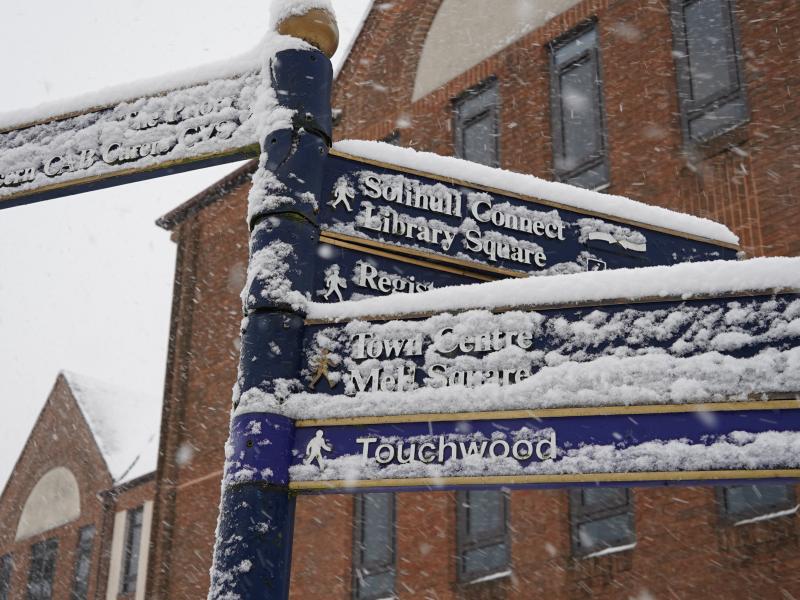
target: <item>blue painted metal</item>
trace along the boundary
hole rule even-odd
[[[291,461],[295,432],[294,422],[290,419],[279,415],[264,413],[249,413],[234,418],[231,424],[230,444],[227,453],[224,478],[226,482],[262,482],[278,486],[286,486],[289,481],[288,469]]]
[[[474,271],[448,266],[446,271],[416,262],[404,262],[401,255],[389,257],[371,252],[369,248],[349,248],[327,243],[321,240],[312,298],[318,302],[338,302],[338,296],[332,294],[325,298],[327,287],[325,281],[325,273],[334,265],[338,268],[340,275],[347,281],[347,287],[341,290],[343,300],[356,299],[362,296],[383,296],[395,293],[415,293],[448,286],[473,284],[493,279],[477,275]]]
[[[245,313],[237,389],[280,401],[280,395],[292,388],[282,383],[297,377],[301,367],[303,318],[285,297],[286,287],[302,294],[311,292],[319,234],[316,222],[323,168],[331,137],[330,89],[333,74],[329,60],[318,50],[289,50],[278,53],[269,64],[273,87],[281,104],[296,111],[291,128],[273,132],[262,141],[262,167],[271,171],[275,178],[267,178],[265,194],[278,199],[251,214],[250,265],[265,255],[289,247],[292,251],[281,258],[278,271],[252,278],[243,306]],[[209,599],[236,598],[248,599],[263,598],[282,600],[289,597],[291,547],[295,497],[288,490],[288,469],[294,424],[281,415],[260,412],[232,419]],[[279,276],[286,285],[277,293],[273,285]]]
[[[646,302],[635,304],[624,302],[613,305],[532,309],[518,308],[520,312],[540,314],[542,318],[532,335],[532,345],[527,352],[541,351],[542,356],[554,350],[577,362],[586,362],[621,351],[631,354],[660,353],[684,357],[711,351],[738,358],[751,357],[768,348],[783,350],[800,345],[800,334],[792,327],[775,327],[776,331],[769,336],[763,335],[774,325],[773,319],[800,297],[795,292],[775,295],[767,294],[761,296]],[[728,349],[724,347],[712,347],[708,340],[727,329],[724,316],[729,313],[733,316],[741,309],[752,311],[759,318],[747,322],[747,332],[753,338],[748,343]],[[650,325],[643,326],[636,336],[631,336],[627,328],[622,327],[614,334],[589,344],[573,327],[587,319],[608,322],[617,317],[629,326],[638,320]],[[304,345],[311,351],[316,347],[317,336],[340,341],[343,355],[351,355],[353,351],[353,339],[345,330],[347,323],[320,323],[306,327]],[[427,375],[424,369],[426,357],[425,351],[431,348],[433,341],[426,335],[422,342],[423,354],[414,356],[403,356],[404,362],[416,364],[414,380],[418,386],[424,386]],[[315,393],[344,394],[344,378],[331,387],[324,378],[312,388]],[[710,329],[696,331],[691,339],[686,339],[687,331],[702,319],[708,319]],[[683,309],[691,317],[665,325],[671,315]],[[458,352],[457,355],[481,358],[486,352]],[[682,342],[704,340],[704,346],[687,345]],[[340,368],[342,376],[347,374],[343,367],[330,366],[331,373]],[[405,319],[410,324],[421,321],[422,317]],[[308,374],[304,383],[310,384],[313,374]],[[530,373],[535,373],[539,368],[534,365]],[[453,358],[452,354],[439,354],[447,358]],[[432,348],[433,356],[440,353]]]
[[[366,240],[393,245],[392,251],[412,255],[435,264],[452,264],[440,260],[444,257],[464,259],[476,270],[497,267],[527,274],[535,274],[557,267],[551,274],[603,268],[630,268],[700,261],[736,258],[736,250],[713,242],[687,238],[678,232],[671,233],[606,217],[601,217],[532,200],[524,200],[496,191],[487,192],[475,186],[451,183],[447,180],[406,172],[401,168],[377,165],[340,156],[334,153],[330,157],[325,171],[323,203],[320,212],[320,224],[323,230],[339,231]],[[413,193],[402,200],[368,197],[362,177],[369,173],[390,179],[400,176],[407,182],[406,191],[413,190],[414,186],[443,186],[460,195],[459,215],[440,213],[415,207]],[[400,220],[409,221],[422,218],[459,230],[451,246],[445,250],[439,243],[422,241],[385,231],[378,231],[363,226],[368,204],[373,213],[397,214]],[[539,229],[539,234],[519,231],[487,222],[477,222],[470,209],[470,194],[483,194],[484,201],[490,197],[492,207],[504,206],[510,211],[524,211],[543,220],[551,219],[564,225],[558,235],[551,229],[552,238]],[[483,239],[495,236],[539,245],[546,256],[545,265],[525,264],[506,258],[491,259],[466,245],[465,234],[466,229],[479,229]],[[639,251],[600,239],[589,239],[586,234],[589,230],[618,232],[623,230],[646,240],[646,251]],[[344,202],[336,202],[334,192],[341,177],[350,184],[353,194],[348,202],[352,210],[348,211]],[[478,214],[487,217],[488,204],[479,204]],[[413,246],[426,255],[422,258],[408,247]],[[494,278],[502,278],[504,274],[495,274]]]
[[[356,439],[373,437],[393,444],[403,440],[407,459],[409,441],[419,444],[421,439],[443,436],[448,440],[463,440],[468,446],[471,441],[505,439],[511,445],[514,433],[526,428],[535,436],[536,432],[554,432],[558,450],[553,465],[557,465],[569,450],[588,445],[600,445],[621,450],[656,441],[680,440],[706,446],[733,432],[743,431],[753,434],[772,431],[800,432],[800,408],[726,411],[709,409],[701,413],[688,406],[685,412],[671,413],[591,415],[464,420],[405,422],[398,416],[397,422],[354,425],[316,424],[296,428],[291,466],[303,466],[307,444],[322,430],[330,451],[324,452],[324,460],[329,461],[344,457],[363,457],[364,446]],[[458,483],[435,481],[424,483],[415,482],[405,486],[389,483],[372,488],[368,491],[436,489],[454,489],[468,485],[493,487],[474,474],[462,476]],[[592,481],[580,481],[580,473],[571,473],[567,469],[561,482],[547,481],[523,483],[508,481],[494,486],[551,488],[566,485],[598,485]],[[486,476],[536,475],[535,463],[541,462],[536,456],[516,461],[519,467],[531,469],[524,473],[511,469],[502,473],[502,467],[496,467]],[[800,457],[776,456],[766,469],[800,469]],[[366,491],[351,484],[360,478],[354,471],[356,465],[351,461],[348,465],[350,477],[335,488],[337,492]],[[681,480],[680,469],[660,477],[660,483]],[[730,470],[729,480],[747,479],[749,471]],[[379,470],[400,465],[396,458],[385,465],[376,465]],[[605,473],[631,472],[629,468],[610,468]],[[644,483],[644,477],[639,481],[627,481],[626,486]],[[373,455],[377,442],[369,446],[369,459]],[[644,467],[640,472],[644,475],[655,470]],[[449,449],[444,454],[448,461],[453,453]],[[303,476],[295,476],[294,482],[305,480]],[[709,470],[725,475],[727,471]],[[369,477],[380,483],[381,477]],[[376,461],[368,460],[374,468]]]

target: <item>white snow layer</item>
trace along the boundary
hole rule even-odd
[[[357,140],[343,140],[334,144],[334,149],[356,157],[384,162],[411,169],[477,184],[558,203],[564,206],[634,221],[644,224],[675,230],[716,241],[738,244],[739,238],[722,224],[709,220],[647,204],[624,197],[596,192],[557,182],[546,181],[537,177],[482,165],[461,159],[424,152],[380,142]]]
[[[463,286],[439,288],[420,293],[402,294],[330,304],[308,303],[307,318],[334,321],[382,315],[400,316],[429,311],[436,312],[513,307],[532,307],[614,301],[634,301],[645,298],[687,298],[784,289],[800,289],[800,257],[769,257],[737,261],[713,261],[631,269],[621,269],[532,278],[512,279]]]
[[[161,412],[161,399],[143,394],[110,386],[104,382],[63,370],[64,376],[94,436],[96,442],[104,458],[115,485],[121,484],[155,471],[157,463]]]
[[[324,356],[330,385],[343,385],[334,396],[288,390],[277,397],[255,388],[236,392],[237,414],[270,410],[297,419],[622,405],[685,404],[747,399],[768,394],[793,394],[800,391],[800,347],[790,345],[800,332],[800,299],[783,303],[766,298],[755,303],[734,297],[721,306],[679,304],[657,310],[639,308],[635,301],[644,298],[690,298],[702,295],[718,296],[800,289],[800,258],[762,258],[743,261],[722,261],[503,281],[333,304],[307,304],[309,318],[350,320],[345,325],[319,328],[307,350],[305,377],[308,384]],[[480,356],[450,356],[436,344],[443,330],[476,336],[492,331],[527,332],[529,341],[543,336],[550,340],[547,352],[528,345],[493,348]],[[383,366],[397,374],[421,368],[428,378],[400,389],[378,391],[354,386],[354,372],[366,380],[371,370]],[[555,313],[518,310],[527,307],[562,305],[588,301],[602,303],[604,299],[629,306],[610,315],[599,308],[571,322]],[[525,371],[527,378],[500,382],[498,378],[446,386],[432,376],[436,365],[447,373],[499,373],[502,369]],[[360,354],[355,340],[361,336],[390,348],[404,340],[419,340],[420,364],[416,365],[402,348],[377,360]],[[767,346],[756,354],[734,354],[755,344]],[[423,319],[402,319],[425,310],[434,315]],[[496,314],[485,309],[498,306],[519,308]],[[370,314],[396,318],[368,322]]]
[[[210,63],[193,68],[110,87],[65,99],[40,104],[33,107],[0,113],[0,130],[8,129],[34,122],[53,119],[63,115],[108,107],[124,102],[131,102],[145,96],[154,96],[168,91],[181,89],[217,80],[235,78],[244,74],[260,70],[277,51],[295,48],[311,48],[308,44],[296,38],[276,34],[271,32],[265,36],[255,48],[238,56]]]

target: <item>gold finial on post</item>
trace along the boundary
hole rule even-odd
[[[339,34],[335,16],[327,10],[320,8],[311,8],[306,13],[288,16],[277,23],[276,28],[278,33],[295,37],[302,39],[322,51],[328,58],[332,57],[338,46]]]

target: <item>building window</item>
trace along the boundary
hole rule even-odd
[[[88,595],[89,577],[91,566],[91,559],[93,542],[95,531],[95,527],[91,525],[80,528],[76,554],[74,576],[70,600],[86,600]]]
[[[741,124],[747,119],[747,115],[736,30],[734,22],[732,0],[672,0],[672,21],[681,116],[685,139],[690,143],[707,141]]]
[[[8,554],[0,557],[0,600],[9,600],[10,596],[11,579],[13,572],[13,560],[12,555]]]
[[[589,557],[629,548],[635,543],[635,535],[631,492],[627,488],[611,487],[606,488],[594,487],[570,491],[570,506],[573,552],[575,556]]]
[[[58,539],[53,538],[31,545],[31,557],[28,582],[28,600],[50,600],[52,596],[52,590],[58,547]]]
[[[355,496],[355,529],[354,534],[355,546],[353,554],[353,593],[355,600],[374,600],[394,597],[395,571],[395,496],[390,493],[369,493]]]
[[[499,166],[498,103],[497,83],[494,78],[468,91],[455,100],[455,111],[454,126],[456,155],[460,158],[494,167]]]
[[[502,491],[470,491],[458,491],[457,499],[458,547],[459,579],[463,582],[469,582],[508,571],[510,562],[508,531],[508,495]]]
[[[143,518],[143,506],[139,508],[129,511],[127,515],[127,523],[125,541],[125,547],[123,565],[123,575],[120,588],[121,593],[130,593],[135,591],[137,582]]]
[[[551,60],[551,110],[554,170],[558,180],[589,189],[603,189],[608,186],[609,180],[603,100],[597,32],[594,22],[589,22],[550,44]]]
[[[721,508],[724,515],[730,520],[741,524],[744,521],[759,521],[769,517],[778,516],[783,512],[790,512],[797,508],[794,493],[791,486],[775,484],[748,484],[746,485],[728,486],[721,488]]]
[[[397,146],[401,145],[400,144],[400,130],[394,130],[389,134],[384,137],[381,141],[385,143]]]

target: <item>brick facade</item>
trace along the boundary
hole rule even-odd
[[[796,255],[800,250],[797,192],[800,181],[795,156],[800,110],[794,98],[800,91],[796,57],[800,55],[800,6],[788,0],[735,0],[750,121],[712,144],[687,151],[681,134],[668,0],[584,0],[414,103],[410,100],[420,51],[441,0],[376,3],[336,82],[332,105],[342,111],[334,138],[381,139],[398,130],[402,146],[453,155],[452,102],[459,94],[492,76],[497,78],[500,98],[500,163],[505,168],[553,179],[550,127],[550,70],[547,43],[589,18],[597,19],[609,154],[611,192],[724,222],[741,237],[743,248],[751,255]],[[515,491],[510,494],[511,576],[483,583],[463,586],[456,577],[455,493],[406,493],[397,495],[396,592],[399,598],[473,599],[539,596],[553,598],[800,598],[798,519],[795,514],[739,526],[723,520],[715,487],[642,487],[633,491],[636,548],[585,560],[572,556],[568,496],[565,490]],[[250,164],[165,217],[161,224],[173,230],[178,251],[155,515],[148,598],[193,599],[206,595],[219,496],[219,485],[238,350],[239,300],[247,258],[246,201]],[[351,598],[354,498],[343,495],[298,498],[292,578],[292,598]]]
[[[0,556],[12,555],[13,565],[9,598],[14,600],[27,598],[26,589],[30,569],[31,547],[38,542],[55,538],[59,541],[53,581],[52,600],[68,600],[72,589],[79,533],[84,526],[95,526],[87,598],[106,598],[110,551],[115,512],[137,507],[154,498],[156,481],[152,473],[115,488],[103,457],[64,376],[60,374],[0,497]],[[80,516],[76,519],[38,534],[15,541],[17,528],[25,503],[34,487],[46,473],[57,467],[64,467],[72,473],[77,481],[80,500]],[[120,600],[133,600],[132,596],[120,596]]]

